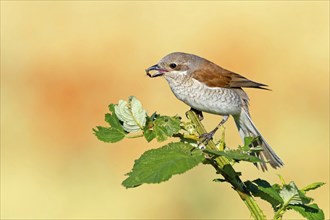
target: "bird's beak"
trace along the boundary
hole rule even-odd
[[[157,63],[156,65],[154,65],[150,67],[145,70],[147,75],[152,78],[164,75],[165,71],[166,73],[167,71],[166,69],[162,69]],[[153,71],[154,70],[158,72],[152,75],[151,76],[150,71]]]

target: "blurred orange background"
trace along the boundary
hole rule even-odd
[[[106,125],[104,118],[108,105],[133,94],[139,99],[150,114],[155,111],[167,115],[183,114],[189,108],[175,98],[164,79],[149,79],[143,69],[157,63],[159,59],[170,52],[179,51],[197,54],[250,79],[270,85],[272,92],[247,89],[251,99],[251,113],[256,125],[285,163],[285,168],[264,173],[249,164],[237,164],[236,169],[242,172],[244,180],[262,178],[274,183],[280,182],[276,174],[281,174],[287,182],[294,180],[299,188],[317,181],[327,182],[325,186],[309,194],[323,210],[328,220],[329,213],[329,1],[293,1],[192,2],[46,1],[1,1],[1,219],[161,219],[246,219],[250,217],[249,211],[229,185],[211,182],[217,176],[212,168],[201,165],[183,175],[176,176],[166,183],[142,186],[128,190],[120,185],[135,161],[145,150],[163,145],[156,142],[148,143],[142,139],[132,139],[113,144],[108,144],[98,141],[91,131],[97,125]],[[226,125],[226,138],[228,146],[236,146],[241,143],[232,118]],[[205,115],[204,125],[210,130],[219,122],[220,116]],[[268,204],[258,200],[268,217],[272,219],[272,209]],[[284,215],[286,219],[303,218],[291,211]]]

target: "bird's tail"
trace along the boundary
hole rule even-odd
[[[262,162],[260,164],[261,168],[263,171],[267,170],[266,162],[270,162],[268,163],[274,168],[280,167],[284,165],[282,161],[276,154],[257,129],[252,120],[248,112],[244,109],[243,108],[239,116],[234,117],[236,125],[239,131],[240,135],[244,143],[244,138],[247,137],[259,137],[256,141],[251,144],[252,146],[250,147],[256,147],[258,146],[262,148],[262,151],[261,151],[255,154],[257,155]]]

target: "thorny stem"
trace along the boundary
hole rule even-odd
[[[250,192],[249,192],[240,178],[229,162],[227,158],[220,156],[211,161],[211,165],[216,169],[217,173],[220,173],[224,177],[227,182],[231,184],[233,188],[239,195],[250,211],[254,219],[261,220],[265,220],[266,217],[252,196]],[[190,110],[186,113],[188,117],[196,127],[196,129],[199,135],[204,134],[207,132],[203,125],[200,121],[196,113]],[[207,143],[206,149],[211,150],[218,150],[216,146],[212,140]]]

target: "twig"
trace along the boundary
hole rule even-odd
[[[211,165],[215,168],[217,172],[223,176],[227,182],[231,184],[233,188],[239,195],[250,211],[254,219],[261,220],[265,220],[266,217],[250,193],[245,186],[243,182],[238,175],[229,162],[227,158],[220,156],[210,161]],[[207,132],[205,128],[199,119],[195,112],[191,110],[187,112],[187,115],[192,122],[196,127],[197,132],[201,135]],[[216,146],[212,140],[207,143],[206,149],[211,150],[218,150]]]

